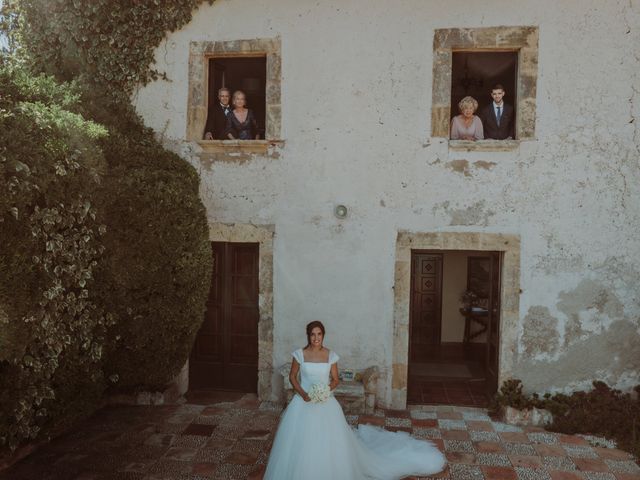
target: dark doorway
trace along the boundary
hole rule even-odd
[[[497,390],[499,339],[500,286],[501,252],[455,251],[412,251],[409,352],[408,403],[448,404],[474,406],[486,406],[490,397]]]
[[[190,359],[190,388],[210,388],[248,392],[257,392],[258,347],[258,322],[259,318],[258,299],[258,244],[250,243],[236,243],[212,242],[213,272],[211,288],[204,321],[197,335]]]
[[[258,131],[261,139],[264,139],[266,111],[266,56],[261,57],[218,57],[209,59],[209,89],[208,102],[210,107],[218,101],[218,90],[223,87],[229,88],[232,94],[237,90],[241,90],[246,94],[247,108],[253,110],[258,124]]]
[[[459,101],[466,96],[472,96],[478,101],[479,105],[478,111],[493,101],[490,95],[492,87],[496,84],[504,85],[506,93],[504,101],[517,109],[517,91],[516,84],[517,74],[518,52],[514,51],[506,52],[453,52],[452,57],[451,102],[451,114],[452,118],[460,113],[458,106]]]

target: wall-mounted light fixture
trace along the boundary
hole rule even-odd
[[[346,218],[348,211],[347,207],[341,204],[336,206],[334,210],[334,214],[337,218],[342,219]]]

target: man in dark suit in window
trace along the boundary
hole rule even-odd
[[[512,139],[514,136],[514,110],[512,106],[507,104],[503,100],[506,92],[501,84],[496,84],[491,91],[491,95],[493,102],[482,109],[480,115],[483,125],[485,139],[499,139],[497,140]]]
[[[219,102],[209,108],[208,113],[204,136],[205,140],[218,140],[226,139],[224,132],[226,128],[227,120],[227,115],[231,113],[232,109],[229,102],[230,102],[231,94],[229,89],[225,87],[219,89],[218,94],[218,98]]]

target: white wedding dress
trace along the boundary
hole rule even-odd
[[[325,403],[306,402],[296,393],[284,412],[272,448],[264,480],[392,480],[414,475],[430,475],[443,470],[446,462],[442,453],[432,443],[414,438],[405,432],[392,432],[368,425],[361,425],[355,430],[350,427],[337,400],[332,395]],[[315,384],[328,384],[331,365],[339,360],[339,356],[331,350],[328,363],[312,363],[304,361],[303,352],[300,348],[292,354],[300,365],[301,386],[306,392]]]

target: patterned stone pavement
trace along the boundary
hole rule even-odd
[[[103,409],[65,435],[54,440],[0,475],[0,480],[102,480],[106,479],[139,480],[176,479],[185,480],[226,479],[261,479],[281,411],[266,404],[261,405],[255,396],[201,392],[190,395],[186,404],[178,406],[110,407]],[[640,479],[640,468],[631,455],[617,449],[592,445],[587,438],[552,433],[536,428],[519,428],[490,420],[484,409],[446,406],[418,406],[405,411],[379,410],[373,415],[347,416],[349,424],[367,423],[382,426],[390,430],[402,430],[432,441],[446,454],[449,464],[446,471],[432,478],[460,480],[623,480]]]

